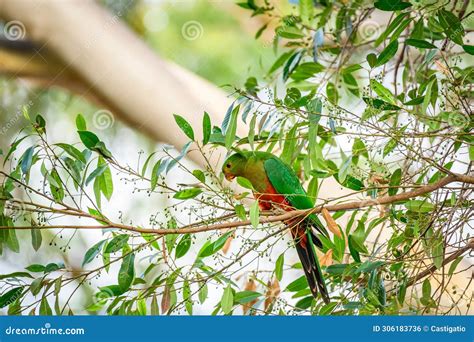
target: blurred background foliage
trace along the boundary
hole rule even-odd
[[[170,60],[213,83],[217,86],[231,85],[240,88],[250,75],[258,77],[262,76],[274,57],[274,52],[264,41],[255,39],[255,32],[264,24],[260,18],[248,19],[248,13],[231,1],[210,1],[206,0],[166,1],[105,0],[100,2],[122,20],[154,50],[165,59]],[[8,143],[12,137],[25,123],[21,114],[21,108],[26,104],[30,103],[29,109],[31,113],[41,113],[50,121],[56,122],[59,128],[74,129],[73,118],[78,113],[83,113],[86,118],[90,118],[99,109],[95,104],[60,87],[42,88],[22,79],[6,75],[0,75],[0,126],[9,128],[1,132],[0,139],[1,143]],[[136,132],[127,130],[127,134],[133,134],[131,140],[138,140],[142,146],[147,142],[151,148],[155,143]],[[183,35],[187,24],[198,25],[197,35],[188,40]],[[108,130],[108,139],[113,140],[117,132],[125,126],[117,121],[112,128]],[[277,1],[285,9],[291,7],[284,1]]]

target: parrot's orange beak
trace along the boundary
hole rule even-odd
[[[235,178],[235,175],[228,173],[224,173],[224,175],[226,179],[226,180],[231,181]]]

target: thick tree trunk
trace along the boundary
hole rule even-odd
[[[18,20],[26,31],[26,36],[41,46],[37,54],[54,52],[64,64],[64,69],[55,76],[59,79],[67,70],[71,70],[80,77],[84,85],[77,94],[87,96],[92,93],[113,109],[115,115],[156,140],[172,144],[179,148],[185,144],[187,139],[183,134],[179,133],[172,114],[177,113],[183,116],[195,127],[201,127],[201,121],[204,110],[209,113],[214,124],[220,123],[229,104],[230,100],[223,91],[206,81],[184,69],[160,58],[116,16],[113,15],[93,1],[87,0],[63,0],[59,1],[43,0],[0,0],[0,15],[9,21]],[[203,160],[195,154],[190,157],[199,163]],[[199,135],[201,129],[195,129]]]

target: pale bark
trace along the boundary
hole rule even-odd
[[[88,96],[88,93],[95,93],[106,104],[111,104],[115,115],[156,140],[172,144],[179,148],[187,142],[187,138],[177,128],[172,114],[177,113],[185,117],[193,127],[201,127],[201,121],[204,110],[210,114],[213,124],[220,124],[225,112],[231,101],[224,92],[205,80],[174,64],[163,60],[126,26],[121,20],[91,0],[64,0],[60,1],[40,0],[0,0],[0,15],[7,20],[18,20],[25,26],[27,37],[38,43],[41,48],[38,53],[50,51],[57,55],[65,65],[65,69],[57,74],[58,80],[64,72],[74,71],[85,83],[85,87],[79,91],[78,95]],[[191,158],[202,165],[202,160],[198,154],[192,154]],[[200,136],[200,129],[196,129],[196,135]]]

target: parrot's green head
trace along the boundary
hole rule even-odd
[[[236,177],[242,175],[244,171],[247,162],[247,158],[244,154],[240,153],[235,153],[228,157],[225,161],[222,167],[222,171],[226,179],[230,181]]]

